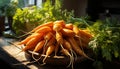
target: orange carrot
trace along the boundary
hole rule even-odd
[[[47,26],[51,28],[52,28],[53,24],[52,20],[51,22],[48,22],[40,25],[36,27],[31,31],[18,37],[16,38],[20,38],[28,35],[34,32],[42,27]]]
[[[55,31],[59,31],[63,28],[61,24],[54,24],[53,29]]]
[[[54,44],[56,42],[55,37],[52,37],[48,42],[46,45],[47,46]]]
[[[48,32],[44,37],[44,38],[46,41],[50,40],[53,36],[52,32]]]
[[[53,30],[55,31],[59,31],[65,26],[65,22],[62,20],[58,21],[55,21],[53,25]]]
[[[53,26],[53,22],[51,21],[52,22],[48,22],[40,25],[33,29],[31,32],[34,32],[42,27],[46,26],[51,27]]]
[[[56,39],[58,44],[63,44],[63,40],[62,33],[60,32],[56,32]]]
[[[79,43],[82,49],[82,44],[83,46],[82,42],[88,44],[89,40],[90,42],[89,38],[90,34],[89,37],[88,34],[82,31],[75,25],[73,26],[73,30],[76,34],[78,38]],[[87,36],[87,37],[85,36],[86,34]]]
[[[63,52],[61,53],[67,56],[71,56],[71,55],[67,49],[63,48],[62,48],[61,52]]]
[[[53,37],[53,36],[52,32],[48,32],[44,37],[45,43],[43,47],[43,55],[45,53],[45,49],[49,40]]]
[[[21,50],[24,51],[30,50],[30,49],[35,47],[37,43],[36,38],[32,38],[27,42],[26,46]]]
[[[33,52],[37,52],[41,50],[43,48],[45,41],[46,40],[40,40],[42,41],[38,42],[33,51]]]
[[[74,51],[76,51],[76,54],[77,52],[80,53],[78,51],[80,47],[79,47],[77,43],[75,42],[74,37],[70,37],[66,38],[67,40],[67,42],[68,40],[71,45]],[[76,49],[77,49],[78,50],[76,50]]]
[[[55,46],[54,45],[50,45],[47,50],[45,55],[48,56],[51,54],[53,54],[51,53],[55,50]]]
[[[55,42],[55,37],[52,37],[47,43],[45,42],[43,49],[43,54],[45,54],[47,47],[54,44]]]
[[[46,58],[52,54],[55,50],[55,46],[53,45],[51,45],[47,48],[45,56],[43,60],[43,63],[45,63]]]
[[[71,55],[74,59],[73,53],[74,54],[76,58],[77,56],[73,49],[72,48],[72,47],[69,41],[65,39],[64,38],[63,47],[68,50],[71,54]]]
[[[40,36],[37,36],[33,38],[30,39],[26,44],[25,48],[22,50],[25,51],[35,47],[38,42],[43,39],[43,35],[38,35]]]
[[[70,62],[69,65],[67,67],[69,67],[70,65],[72,65],[72,69],[73,69],[73,62],[74,62],[74,57],[73,54],[70,54],[70,52],[67,49],[64,48],[63,45],[60,45],[62,49],[61,49],[62,54],[64,54],[64,55],[69,56],[70,59]],[[73,50],[71,49],[71,50]],[[72,51],[71,52],[72,52]]]
[[[75,36],[75,38],[79,39],[77,40],[81,42],[80,43],[82,42],[88,44],[90,40],[90,38],[86,37],[84,35],[80,36]]]
[[[53,23],[55,24],[60,24],[61,26],[65,26],[65,21],[63,20],[58,20]]]
[[[36,30],[35,33],[44,33],[51,32],[53,30],[49,27],[47,26],[43,26],[45,27],[42,27]]]
[[[35,37],[42,37],[43,35],[43,33],[33,33],[33,34],[28,36],[24,39],[18,43],[18,45],[25,44],[32,38]]]
[[[92,34],[89,33],[84,30],[79,30],[82,37],[82,35],[83,35],[88,38],[92,38],[93,37]]]
[[[74,37],[75,35],[75,33],[73,32],[74,31],[66,28],[63,28],[61,31],[64,37],[65,36],[69,36]]]
[[[46,46],[47,42],[52,38],[53,34],[50,32],[49,32],[44,36],[45,44],[44,46]]]
[[[55,55],[56,57],[59,50],[60,45],[57,43],[56,42],[55,49]]]
[[[75,39],[76,43],[80,46],[78,47],[81,47],[85,49],[89,48],[88,47],[88,43],[77,37],[75,37]]]
[[[63,47],[68,50],[70,50],[68,51],[72,50],[71,44],[65,39],[63,41]]]
[[[87,43],[91,40],[89,38],[93,37],[89,34],[83,31],[78,28],[76,28],[78,27],[74,25],[73,28],[73,30],[76,34],[80,40],[81,41],[85,42],[83,43]]]
[[[71,23],[67,23],[69,24],[65,24],[65,28],[72,30],[73,28],[73,24]]]
[[[93,60],[93,59],[87,56],[84,52],[84,51],[81,50],[79,46],[76,42],[74,38],[75,37],[71,37],[67,38],[68,40],[71,44],[72,48],[77,54],[82,56],[91,60]]]
[[[76,35],[79,36],[80,34],[79,28],[75,25],[73,25],[73,30]]]

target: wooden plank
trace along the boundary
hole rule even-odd
[[[35,63],[28,65],[27,64],[31,62],[27,59],[26,60],[25,53],[26,52],[19,52],[22,50],[19,49],[20,47],[19,48],[14,45],[10,45],[8,42],[13,42],[15,44],[18,42],[11,39],[1,38],[0,39],[0,59],[4,60],[5,62],[9,64],[12,68],[19,69],[49,69],[47,68],[52,69],[57,69],[55,68],[62,69],[66,69],[66,67],[64,66],[60,66],[56,65],[58,66],[51,65],[47,65],[41,66],[37,63]]]
[[[21,50],[17,47],[14,45],[9,44],[8,42],[13,42],[15,45],[17,42],[15,39],[9,38],[0,37],[0,59],[4,61],[10,66],[13,68],[18,69],[37,69],[39,68],[34,65],[31,65],[27,66],[26,64],[30,62],[26,59],[26,58],[24,54],[24,52],[19,53]]]
[[[8,57],[4,59],[4,60],[10,64],[10,66],[14,67],[12,68],[21,69],[39,69],[37,68],[44,69],[49,69],[47,68],[52,69],[60,68],[59,69],[63,68],[61,69],[66,69],[65,65],[64,67],[63,65],[62,67],[57,65],[57,66],[52,65],[48,65],[40,66],[39,64],[35,63],[28,65],[26,64],[29,63],[29,60],[26,59],[25,54],[24,52],[19,53],[20,51],[21,50],[16,47],[12,45],[10,46],[4,46],[1,48],[5,51],[3,51],[4,53],[3,54],[5,54],[6,51],[6,55],[1,58]],[[1,57],[2,55],[2,54],[0,55]],[[0,50],[0,52],[1,52],[1,51]]]
[[[30,69],[28,67],[22,64],[16,65],[14,65],[20,63],[20,62],[7,52],[2,48],[0,46],[0,59],[2,60],[12,68],[15,69]]]
[[[18,49],[22,47],[19,47],[19,48],[14,45],[12,43],[12,45],[7,42],[13,42],[15,44],[19,41],[13,40],[15,39],[1,38],[0,36],[0,59],[4,60],[7,64],[9,64],[12,68],[17,69],[67,69],[67,68],[67,64],[66,66],[64,65],[51,65],[53,64],[49,65],[47,64],[43,66],[42,66],[37,63],[33,63],[28,65],[29,62],[30,64],[30,62],[27,58],[26,60],[25,53],[26,52],[21,52],[20,53],[21,49]],[[80,62],[78,62],[78,63],[74,65],[74,69],[86,69],[88,68],[84,68],[87,67],[88,65],[84,64]],[[91,67],[93,66],[90,66],[91,62],[88,61],[87,64],[89,64],[89,65],[89,67]],[[70,67],[68,68],[68,69],[72,68]]]
[[[29,65],[27,65],[27,63],[31,63],[26,59],[25,54],[25,52],[19,52],[22,50],[19,49],[20,47],[19,48],[14,45],[11,45],[6,42],[9,41],[9,40],[8,40],[4,42],[5,44],[6,45],[2,44],[5,46],[0,47],[0,58],[2,58],[2,60],[3,60],[7,63],[12,67],[18,69],[38,69],[38,67],[33,64]],[[14,44],[18,43],[16,42],[18,41],[14,42]],[[12,40],[10,40],[10,41],[11,41]]]

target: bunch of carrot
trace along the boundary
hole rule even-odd
[[[73,65],[75,55],[76,57],[79,56],[83,56],[91,60],[94,60],[92,59],[85,54],[84,49],[88,47],[87,46],[90,40],[93,36],[88,32],[86,32],[86,31],[79,28],[75,25],[74,25],[71,23],[65,23],[65,21],[63,20],[57,20],[59,21],[54,21],[53,23],[53,21],[42,24],[32,30],[30,35],[28,35],[25,39],[21,40],[18,44],[20,45],[24,45],[24,49],[23,47],[22,51],[27,51],[29,50],[33,52],[37,52],[37,53],[45,55],[44,60],[43,58],[43,63],[45,63],[45,61],[47,58],[47,57],[52,55],[53,54],[55,55],[53,56],[65,55],[63,56],[68,56],[70,58],[70,62],[69,66],[72,65]]]

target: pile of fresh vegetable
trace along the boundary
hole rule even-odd
[[[93,51],[92,54],[95,56],[93,57],[95,61],[96,60],[94,64],[96,66],[98,66],[98,68],[101,68],[100,63],[101,65],[102,60],[111,61],[115,59],[120,60],[120,44],[119,46],[120,38],[120,23],[119,21],[115,19],[107,18],[104,20],[99,20],[95,22],[93,22],[85,19],[88,19],[86,18],[75,18],[73,14],[73,12],[69,12],[66,10],[62,10],[62,1],[60,0],[55,0],[55,3],[54,3],[49,0],[45,0],[47,1],[43,3],[42,8],[39,8],[35,6],[29,8],[19,9],[18,7],[17,11],[18,10],[13,19],[13,27],[17,35],[23,35],[18,38],[24,37],[22,36],[27,35],[24,39],[20,41],[19,45],[25,47],[21,50],[24,51],[32,51],[32,56],[35,61],[39,61],[33,56],[34,54],[34,52],[39,54],[40,55],[45,55],[44,59],[42,60],[43,64],[46,63],[46,58],[47,60],[48,56],[54,57],[55,56],[60,56],[69,57],[70,61],[70,64],[67,66],[70,66],[71,65],[73,69],[73,67],[74,59],[78,56],[82,56],[91,60],[93,60],[93,59],[89,57],[86,53],[86,49],[89,50],[89,49]],[[26,32],[26,28],[30,28],[32,30],[27,31]],[[32,25],[27,27],[26,26],[26,25]],[[22,34],[21,33],[22,30]]]
[[[33,52],[32,55],[34,55],[34,52],[37,53],[39,53],[41,55],[45,55],[44,59],[42,60],[43,64],[45,63],[47,62],[45,62],[48,57],[49,56],[53,57],[58,56],[62,56],[67,57],[71,60],[70,61],[69,67],[71,64],[73,69],[73,64],[75,59],[73,58],[81,57],[81,56],[88,59],[93,60],[93,59],[86,54],[85,49],[88,50],[89,50],[88,45],[89,42],[93,36],[89,31],[84,29],[84,30],[77,27],[78,26],[71,23],[67,23],[63,20],[58,20],[56,21],[52,21],[42,24],[38,26],[28,33],[27,37],[22,40],[18,43],[18,45],[23,46],[24,46],[22,49],[23,53],[25,50],[25,52],[27,51],[31,51]],[[33,59],[37,61],[37,59],[33,56],[30,56],[34,58]]]

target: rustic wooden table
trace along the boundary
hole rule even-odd
[[[14,42],[15,45],[17,42],[17,40],[10,38],[0,37],[0,59],[2,60],[9,65],[14,69],[67,69],[66,66],[56,65],[47,65],[41,66],[37,63],[33,63],[28,65],[29,64],[26,64],[30,62],[26,59],[25,54],[24,52],[19,53],[20,51],[20,49],[14,45],[13,45],[8,42]],[[74,69],[89,69],[87,68],[92,69],[93,69],[92,64],[92,62],[90,61],[83,61],[85,62],[78,63],[74,65]],[[70,69],[69,67],[68,69]]]

